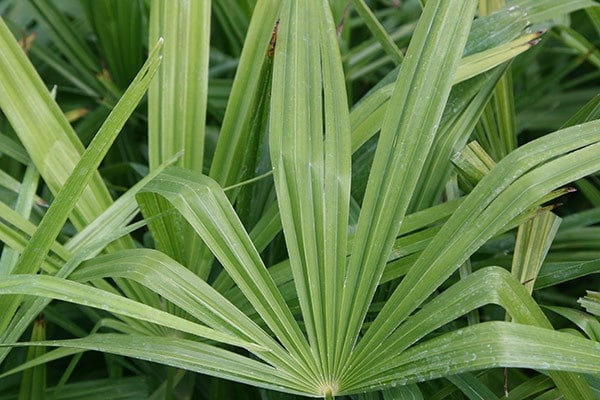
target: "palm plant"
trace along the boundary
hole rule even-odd
[[[63,13],[49,0],[30,0],[32,8],[67,62],[38,47],[29,52],[57,74],[91,110],[74,130],[19,44],[4,21],[0,27],[0,107],[19,141],[0,135],[3,152],[26,170],[20,183],[4,173],[3,185],[18,193],[14,208],[1,201],[0,237],[5,246],[0,264],[0,325],[3,378],[20,376],[20,398],[82,394],[85,386],[67,383],[86,349],[124,357],[107,359],[113,373],[98,397],[122,384],[135,388],[147,386],[119,372],[121,367],[165,384],[152,386],[154,398],[185,386],[194,372],[262,388],[264,398],[292,397],[443,398],[457,389],[469,398],[499,398],[496,382],[522,381],[510,398],[561,395],[569,399],[595,399],[600,391],[600,334],[597,292],[580,299],[587,312],[556,306],[547,308],[579,325],[581,330],[555,330],[532,292],[599,272],[598,254],[591,251],[574,259],[560,258],[559,244],[579,229],[592,236],[600,204],[593,176],[600,168],[599,96],[594,98],[555,132],[517,142],[516,104],[511,59],[536,45],[547,28],[572,50],[587,55],[598,69],[597,50],[585,37],[564,24],[567,14],[585,8],[592,26],[600,31],[600,10],[592,0],[424,1],[417,20],[405,22],[390,36],[386,14],[376,15],[363,0],[349,2],[374,40],[353,48],[348,33],[352,26],[345,1],[164,1],[81,1],[81,9],[103,52],[106,70]],[[128,147],[137,148],[135,141],[117,142],[120,129],[144,129],[147,105],[147,174],[114,200],[98,169],[108,153],[113,166],[146,173],[145,159],[128,159]],[[570,190],[562,187],[574,181],[596,208],[571,215],[564,225],[547,204]],[[54,386],[46,391],[46,363],[73,356]],[[46,333],[40,313],[77,338],[60,339]],[[575,67],[571,60],[534,89],[542,92]],[[363,91],[365,72],[375,69],[382,75],[358,103],[353,93]],[[139,33],[148,24],[150,55],[141,67]],[[40,177],[54,198],[43,212],[36,191]],[[516,228],[513,258],[495,257]],[[216,378],[210,391],[212,398],[227,398],[222,381]],[[61,316],[53,299],[70,303],[75,316]],[[503,372],[500,367],[535,369],[535,378],[527,379],[517,370]],[[218,73],[236,67],[234,80],[218,79]],[[125,161],[109,152],[116,140]],[[484,311],[498,304],[507,314]],[[113,21],[123,31],[113,30],[102,21]],[[217,27],[211,42],[211,11]],[[77,323],[85,315],[95,326]],[[142,16],[146,4],[151,12],[147,21]],[[409,43],[405,53],[398,46],[404,39]],[[148,105],[139,103],[148,88]],[[20,340],[31,325],[30,340]],[[23,361],[20,346],[30,347]]]

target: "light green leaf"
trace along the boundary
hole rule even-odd
[[[155,169],[167,159],[182,151],[183,155],[178,161],[178,165],[202,173],[203,165],[208,87],[208,72],[211,19],[211,1],[178,1],[153,0],[151,4],[150,27],[150,43],[154,42],[160,38],[164,38],[165,42],[163,50],[164,58],[155,80],[151,84],[149,91],[148,123],[149,129],[149,163],[151,169]],[[170,233],[178,229],[188,230],[185,241],[177,242],[177,236],[171,234],[173,241],[171,245],[160,249],[188,267],[200,272],[200,276],[207,277],[212,260],[212,257],[191,228],[175,217],[165,220],[165,229]],[[156,212],[167,211],[160,209]]]
[[[6,245],[21,254],[27,245],[30,237],[35,233],[36,226],[23,216],[0,201],[0,210],[2,217],[2,221],[0,221],[2,241]],[[51,245],[49,250],[53,252],[59,259],[64,260],[68,259],[70,255],[69,251],[55,241]],[[43,269],[47,271],[54,271],[58,268],[59,260],[46,257],[43,261],[44,265]],[[11,272],[14,267],[13,265],[7,272]]]
[[[300,368],[309,376],[315,373],[308,345],[293,316],[259,256],[221,187],[213,180],[205,176],[200,176],[190,171],[171,167],[149,183],[137,196],[143,212],[147,203],[158,201],[169,202],[197,232],[263,319],[299,364]],[[155,219],[148,224],[156,223]]]
[[[535,24],[556,18],[574,11],[588,7],[593,7],[599,5],[594,0],[573,0],[566,2],[562,0],[546,0],[542,1],[536,0],[508,0],[508,6],[513,6],[515,5],[527,9],[528,17],[530,23]]]
[[[53,43],[74,68],[76,72],[75,73],[81,81],[85,82],[84,87],[89,88],[96,93],[103,92],[102,86],[95,76],[100,73],[101,69],[100,61],[94,52],[83,39],[81,33],[77,31],[76,25],[71,21],[60,11],[55,2],[47,0],[29,0],[34,9],[39,16],[41,20],[47,28]]]
[[[1,133],[0,134],[0,153],[8,156],[21,163],[25,165],[31,161],[27,153],[22,146],[9,137]]]
[[[513,323],[497,322],[487,322],[451,332],[430,340],[400,354],[384,369],[374,373],[374,378],[366,380],[366,386],[358,385],[347,388],[349,392],[365,390],[370,390],[395,384],[400,385],[486,368],[507,367],[515,367],[551,370],[566,370],[597,375],[600,371],[600,343],[576,337],[569,334],[547,329]]]
[[[551,286],[574,279],[592,274],[596,274],[600,273],[600,259],[584,262],[577,262],[559,263],[545,264],[542,268],[535,284],[535,289],[539,289]]]
[[[292,270],[308,336],[312,347],[319,357],[325,382],[333,376],[338,350],[334,342],[339,322],[347,317],[339,311],[346,261],[346,246],[350,191],[350,123],[341,60],[335,34],[335,28],[327,2],[319,1],[310,4],[306,2],[291,2],[283,7],[274,64],[270,127],[270,151],[279,206]]]
[[[46,365],[42,364],[38,364],[27,370],[22,374],[19,395],[19,400],[42,400],[45,398],[44,394],[47,384]],[[31,341],[42,341],[46,339],[46,323],[42,315],[34,322],[31,334]],[[43,356],[46,351],[44,347],[30,347],[27,352],[27,362],[29,362]]]
[[[600,136],[597,132],[600,122],[591,122],[551,134],[522,146],[503,159],[474,189],[436,236],[402,281],[362,340],[361,349],[367,353],[390,333],[481,245],[519,213],[525,210],[533,201],[560,186],[600,169],[600,162],[594,160],[593,151],[598,151]]]
[[[578,301],[588,312],[597,316],[600,316],[600,292],[587,291],[587,295],[579,299]]]
[[[71,349],[93,350],[122,355],[163,364],[192,371],[269,389],[298,394],[316,394],[313,388],[308,388],[300,384],[286,373],[262,363],[226,350],[194,341],[174,337],[113,334],[94,334],[84,338],[78,339],[23,343],[18,344],[28,346],[35,345],[65,347]]]
[[[70,213],[75,208],[79,198],[85,191],[97,168],[126,121],[137,105],[144,93],[160,62],[159,52],[162,42],[159,42],[142,69],[103,125],[88,148],[84,153],[44,216],[38,228],[33,234],[12,272],[16,274],[35,273],[39,267]],[[18,304],[18,298],[10,298],[4,297],[0,301],[9,316],[15,311]],[[0,332],[4,332],[7,324],[1,324]]]
[[[536,44],[543,33],[539,31],[534,33],[525,35],[508,43],[477,53],[464,57],[460,63],[455,76],[455,83],[459,83],[491,69],[505,62],[509,61],[518,55],[528,50]]]
[[[440,295],[427,304],[366,357],[354,357],[352,367],[348,379],[356,378],[365,379],[373,371],[378,371],[390,362],[392,358],[429,333],[449,322],[477,308],[490,303],[501,305],[516,322],[536,325],[546,328],[551,328],[544,315],[536,304],[520,284],[512,277],[508,271],[498,267],[490,267],[478,271],[468,276],[452,286]]]
[[[236,308],[225,298],[217,292],[207,283],[169,257],[157,251],[148,249],[136,249],[118,252],[103,256],[97,257],[86,262],[71,275],[71,279],[81,281],[92,281],[107,277],[132,279],[150,289],[179,307],[203,323],[217,330],[230,333],[243,340],[256,343],[270,351],[256,354],[283,370],[290,363],[288,354],[284,352],[280,345]]]
[[[65,278],[84,260],[98,254],[112,242],[130,233],[146,223],[143,222],[129,226],[125,226],[139,211],[135,199],[135,195],[139,189],[152,179],[174,160],[172,159],[151,173],[118,199],[95,221],[74,237],[65,247],[53,245],[52,250],[68,262],[61,264],[57,263],[55,259],[47,257],[42,267],[47,272],[56,273],[57,277]],[[10,323],[9,327],[1,337],[3,341],[14,341],[18,339],[31,321],[40,313],[50,301],[45,299],[36,299],[32,302],[26,302],[19,310],[11,322],[9,314],[4,315]],[[136,297],[145,304],[157,307],[160,300],[151,293],[141,291],[124,281],[120,281],[117,277],[116,281],[122,290],[135,293]],[[10,223],[27,232],[33,232],[35,227],[26,221],[18,220]],[[141,324],[136,324],[136,320],[131,320],[127,323],[138,328],[143,333],[149,328]],[[7,348],[1,348],[0,353],[0,359],[7,354]],[[20,245],[17,249],[25,248],[26,241],[21,237]],[[109,285],[101,285],[104,290],[113,288]],[[26,230],[20,226],[27,226]],[[4,216],[8,215],[5,211]]]
[[[19,45],[3,21],[0,21],[0,108],[14,129],[25,149],[51,191],[56,195],[64,184],[80,159],[84,149],[74,131]],[[90,187],[82,193],[76,204],[70,219],[77,228],[81,229],[111,204],[111,198],[99,175],[95,172],[91,175]]]
[[[39,296],[71,302],[89,306],[108,311],[117,314],[150,322],[165,327],[192,334],[200,337],[249,349],[264,350],[259,345],[258,349],[254,344],[237,338],[227,333],[222,333],[146,305],[115,294],[71,281],[44,275],[24,275],[14,274],[4,278],[0,283],[0,294],[15,294]]]
[[[399,64],[403,60],[404,56],[400,50],[389,36],[385,29],[377,19],[364,0],[352,0],[352,4],[371,32],[385,51],[391,57],[395,64]]]
[[[120,196],[117,200],[100,215],[95,220],[91,222],[82,230],[69,239],[65,246],[66,249],[75,252],[94,242],[100,237],[106,237],[125,228],[139,212],[139,208],[135,196],[147,183],[159,174],[166,168],[172,165],[181,156],[180,152],[156,168],[134,185],[126,192]]]
[[[517,235],[511,270],[513,275],[532,293],[539,272],[542,264],[549,250],[555,235],[558,230],[561,220],[558,216],[549,211],[545,211],[538,214],[531,220],[520,226]]]
[[[30,273],[35,272],[38,266],[58,234],[70,212],[75,206],[79,197],[83,194],[89,181],[93,176],[102,159],[108,150],[128,118],[135,108],[146,90],[160,62],[159,50],[163,42],[159,41],[143,68],[100,129],[98,133],[75,167],[74,171],[67,179],[63,187],[54,200],[14,269],[14,273]]]
[[[22,222],[26,224],[24,220],[29,218],[35,201],[42,200],[35,195],[39,181],[39,174],[33,165],[28,165],[24,175],[23,180],[18,186],[17,191],[19,194],[15,206],[15,211],[21,215],[24,219],[18,218],[20,223]],[[0,260],[0,276],[10,273],[16,264],[19,253],[9,247],[5,247],[2,252],[2,256]],[[6,210],[2,215],[4,216],[6,214]]]
[[[268,60],[267,52],[279,12],[281,0],[259,0],[254,8],[253,17],[250,24],[234,81],[221,129],[210,172],[210,176],[225,187],[239,182],[243,165],[239,162],[243,157],[251,136],[249,131],[257,103],[260,99],[260,94],[265,81]]]
[[[421,169],[434,138],[452,85],[452,77],[462,54],[475,9],[475,2],[463,2],[459,5],[437,0],[428,2],[420,19],[400,71],[383,124],[358,224],[345,282],[340,315],[346,316],[340,320],[337,342],[342,343],[341,358],[345,359],[351,351],[370,302],[379,281],[394,239],[406,212]]]
[[[544,308],[552,311],[566,318],[575,324],[592,340],[600,342],[600,321],[593,316],[582,311],[566,307],[550,306],[544,306]]]
[[[162,37],[165,42],[163,48],[163,60],[156,79],[150,84],[148,113],[149,125],[149,160],[151,169],[156,168],[166,160],[183,150],[184,154],[180,160],[179,165],[202,173],[208,82],[208,64],[210,29],[211,1],[177,1],[153,0],[150,9],[150,43],[154,43]]]

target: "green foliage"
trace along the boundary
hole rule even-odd
[[[600,269],[600,184],[599,58],[600,6],[593,0],[430,0],[426,1],[264,0],[223,1],[143,0],[5,1],[0,1],[0,246],[0,399],[87,398],[291,399],[305,397],[368,399],[527,399],[536,398],[595,399],[600,395],[600,304],[598,280]]]

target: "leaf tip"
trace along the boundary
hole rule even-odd
[[[536,45],[541,41],[541,37],[547,32],[547,29],[542,29],[537,31],[533,34],[534,38],[527,43],[532,47]]]

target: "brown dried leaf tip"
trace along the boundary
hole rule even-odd
[[[280,20],[278,18],[277,20],[274,27],[271,39],[270,40],[267,55],[269,58],[273,58],[276,44],[277,40],[278,29]]]

